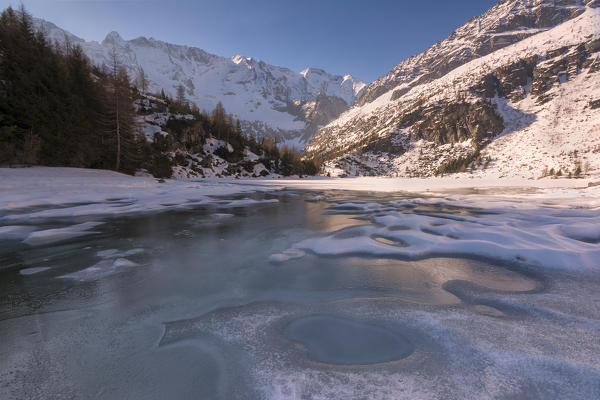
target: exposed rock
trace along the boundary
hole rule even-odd
[[[498,135],[504,128],[502,119],[496,112],[491,103],[483,102],[472,103],[462,102],[441,104],[421,113],[425,117],[413,125],[413,135],[418,139],[423,139],[438,144],[462,142],[471,139],[479,145],[485,139]]]

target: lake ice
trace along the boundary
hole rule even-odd
[[[505,199],[488,201],[335,191],[290,190],[215,198],[194,206],[143,213],[77,215],[55,208],[36,207],[36,218],[25,218],[23,210],[3,211],[4,235],[0,243],[0,398],[265,399],[467,399],[590,399],[599,397],[600,369],[600,258],[597,209],[526,205]]]

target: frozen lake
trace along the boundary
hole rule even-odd
[[[534,209],[511,206],[509,201],[471,204],[396,194],[290,190],[225,198],[183,209],[141,214],[74,216],[54,212],[59,206],[3,211],[0,218],[0,399],[100,398],[110,399],[600,399],[600,298],[598,209],[540,207]],[[126,199],[109,200],[125,206]]]

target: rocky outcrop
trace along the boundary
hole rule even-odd
[[[504,128],[503,121],[489,101],[480,101],[475,103],[462,102],[448,103],[441,103],[422,111],[421,120],[412,125],[412,132],[416,139],[423,139],[436,144],[442,144],[462,142],[471,139],[473,143],[481,144],[485,139],[489,139],[499,134]]]

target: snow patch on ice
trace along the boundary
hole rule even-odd
[[[33,268],[28,268],[22,269],[18,272],[22,275],[23,275],[27,276],[39,273],[50,269],[50,267],[31,267]]]
[[[141,254],[145,252],[145,250],[141,248],[135,248],[125,251],[120,251],[116,249],[109,249],[100,251],[96,253],[96,256],[105,259],[109,258],[126,257],[137,255]]]
[[[298,249],[293,248],[285,250],[281,253],[272,254],[269,258],[269,261],[273,263],[280,263],[291,259],[295,259],[304,257],[306,253]]]
[[[27,226],[22,226],[18,225],[14,226],[10,225],[8,226],[0,226],[0,240],[21,240],[26,238],[31,232],[35,230],[35,227]]]
[[[235,216],[233,214],[225,213],[213,213],[215,214],[211,214],[211,218],[214,219],[225,219],[230,218]]]
[[[271,199],[257,200],[249,198],[245,198],[243,199],[235,200],[231,200],[224,203],[217,205],[221,208],[225,208],[242,207],[250,205],[262,204],[277,203],[280,201],[276,199]]]
[[[29,234],[23,242],[31,246],[42,245],[58,242],[79,237],[99,233],[97,232],[88,230],[104,223],[102,222],[86,222],[84,223],[75,225],[64,228],[60,228],[37,231]]]
[[[600,270],[600,247],[595,243],[600,237],[597,221],[600,216],[600,210],[559,210],[543,208],[531,209],[518,204],[510,205],[506,203],[497,208],[486,207],[485,213],[469,215],[441,213],[418,209],[408,212],[401,209],[406,201],[402,201],[396,211],[389,209],[398,205],[391,204],[377,208],[373,205],[364,205],[363,212],[379,211],[370,217],[371,225],[346,228],[341,235],[339,231],[323,236],[317,236],[303,240],[292,247],[327,256],[358,255],[399,257],[413,259],[444,255],[475,256],[513,263],[523,263],[539,267],[567,270],[578,270],[589,273]],[[438,206],[455,206],[452,201],[436,200]],[[380,236],[403,245],[399,246],[376,239]],[[331,208],[345,210],[339,205]],[[463,206],[469,201],[462,200]],[[400,225],[404,229],[394,229]],[[353,205],[355,210],[361,208]]]
[[[61,276],[58,278],[66,279],[70,279],[83,282],[97,280],[118,273],[123,272],[129,268],[135,267],[140,265],[125,258],[117,258],[115,259],[105,259],[97,263],[92,266],[82,270]]]

